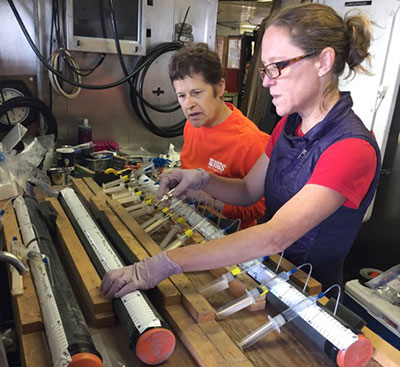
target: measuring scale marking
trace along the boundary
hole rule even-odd
[[[98,259],[106,272],[112,269],[117,269],[124,266],[115,253],[103,235],[99,230],[95,222],[87,212],[80,200],[71,188],[61,189],[61,193],[71,211],[72,214],[80,227]],[[161,322],[151,309],[141,292],[137,290],[121,297],[123,303],[136,328],[142,333],[147,329],[151,327],[161,327]]]
[[[40,306],[44,320],[45,329],[54,366],[59,367],[66,367],[73,360],[68,350],[68,342],[62,324],[62,320],[55,299],[45,265],[43,262],[37,259],[30,259],[29,263],[32,275],[39,300]],[[30,243],[29,248],[33,251],[40,253],[40,249],[36,240],[36,235],[33,229],[25,202],[22,197],[18,197],[13,204],[17,215],[22,237],[24,243]]]

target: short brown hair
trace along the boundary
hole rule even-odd
[[[169,64],[169,74],[172,83],[176,80],[182,80],[189,76],[192,77],[197,74],[201,75],[206,82],[214,86],[218,84],[221,79],[224,78],[224,73],[218,54],[214,51],[210,50],[206,43],[193,43],[185,46],[178,50],[172,57]]]

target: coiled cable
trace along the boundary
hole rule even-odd
[[[129,80],[130,92],[130,100],[133,109],[146,128],[155,134],[162,137],[173,137],[182,135],[183,129],[186,119],[181,121],[176,124],[166,128],[158,126],[154,123],[147,112],[146,107],[161,113],[169,113],[177,111],[180,107],[178,103],[168,108],[163,108],[152,104],[143,97],[143,90],[144,80],[148,70],[155,60],[164,54],[181,48],[183,44],[180,42],[166,42],[158,45],[149,50],[146,56],[140,58],[136,65],[136,69],[143,69],[141,73],[138,73]],[[124,75],[129,75],[122,55],[113,3],[113,0],[109,0],[112,30],[118,57]]]
[[[150,52],[139,60],[137,65],[140,67],[144,65],[143,71],[132,77],[132,85],[130,85],[130,101],[133,109],[147,129],[148,129],[155,134],[162,137],[174,137],[182,135],[184,124],[185,126],[186,119],[183,120],[169,127],[161,127],[156,125],[149,115],[146,109],[146,106],[158,112],[165,113],[170,113],[176,111],[180,108],[179,104],[169,108],[161,108],[151,104],[143,98],[143,93],[144,81],[151,64],[157,59],[165,53],[177,50],[182,47],[183,44],[178,42],[167,42],[159,45],[150,50]]]
[[[113,88],[122,84],[129,80],[132,77],[141,70],[137,68],[128,75],[121,79],[108,84],[100,85],[93,85],[78,83],[73,80],[66,78],[63,74],[51,67],[44,57],[40,52],[34,43],[27,30],[14,4],[13,0],[7,0],[14,15],[24,35],[32,49],[35,54],[42,63],[44,67],[53,73],[62,80],[72,85],[86,89],[97,90],[108,89]],[[144,68],[145,64],[141,67]]]
[[[73,68],[77,70],[79,69],[79,65],[72,55],[67,50],[63,49],[59,49],[52,52],[49,63],[54,69],[58,69],[59,61],[59,57],[62,56],[64,60],[68,60],[68,65],[72,65]],[[75,98],[79,95],[81,91],[81,87],[74,85],[72,91],[68,92],[63,89],[60,84],[58,78],[55,74],[48,70],[49,79],[52,86],[55,91],[66,98],[71,99]],[[77,84],[81,84],[81,76],[79,73],[73,72],[73,77]]]
[[[46,134],[54,134],[55,141],[58,135],[58,131],[57,122],[49,107],[40,100],[32,97],[16,97],[8,100],[3,103],[0,107],[0,118],[10,110],[14,108],[27,107],[32,108],[41,113],[44,119],[47,129]],[[9,130],[14,126],[10,125],[1,124],[0,126],[5,128]]]

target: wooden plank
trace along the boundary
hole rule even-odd
[[[114,325],[114,314],[112,310],[112,302],[104,297],[100,290],[101,280],[77,235],[65,212],[56,198],[47,198],[47,200],[58,214],[56,222],[58,243],[60,251],[67,266],[65,267],[76,294],[80,302],[81,308],[87,320],[88,324],[98,327],[104,327]]]
[[[192,319],[181,305],[172,305],[165,308],[166,313],[165,317],[171,326],[175,331],[200,367],[219,367],[228,366],[227,362],[215,346],[204,333],[198,324]]]
[[[86,184],[93,194],[98,195],[105,195],[101,187],[90,177],[85,177],[83,178],[82,179],[85,184]]]
[[[215,319],[215,311],[204,297],[200,295],[192,284],[184,274],[170,276],[170,279],[182,294],[182,303],[194,319],[198,322],[203,322],[210,321]],[[97,189],[91,189],[96,191],[98,196],[107,202],[113,212],[129,230],[132,234],[151,256],[157,255],[161,250],[157,243],[153,240],[129,214],[122,205],[115,200],[113,200]],[[85,183],[92,187],[96,187],[97,185],[92,178],[85,178]],[[81,184],[75,186],[80,190]],[[81,190],[82,194],[86,191],[85,190]]]
[[[48,348],[46,338],[44,332],[34,332],[26,335],[22,335],[20,339],[21,350],[21,361],[23,367],[48,367],[52,366],[51,356]]]
[[[84,199],[86,203],[86,205],[88,205],[90,201],[90,199],[94,194],[92,190],[85,183],[82,179],[73,179],[72,182],[72,186],[76,193],[77,193],[81,196],[80,197]]]
[[[309,274],[300,269],[290,277],[291,281],[300,287],[303,288],[307,278]],[[306,288],[306,292],[311,295],[315,295],[321,292],[322,288],[321,284],[314,278],[310,277],[309,281]],[[290,262],[284,258],[282,258],[278,272],[283,271],[287,271],[292,270],[295,266]],[[271,255],[267,261],[275,267],[277,266],[281,255],[275,254],[276,255]],[[308,268],[305,269],[308,270]]]
[[[147,253],[117,216],[115,216],[111,210],[101,197],[96,196],[91,199],[92,204],[98,211],[103,211],[115,229],[139,261],[149,257],[148,253]],[[181,294],[170,281],[165,281],[157,285],[152,292],[152,298],[157,299],[158,303],[164,305],[172,305],[181,303]]]
[[[17,297],[12,297],[12,302],[17,331],[21,335],[36,332],[43,330],[43,323],[39,304],[30,271],[23,276],[23,294]],[[11,204],[6,207],[3,219],[3,224],[4,238],[7,251],[11,251],[11,243],[14,236],[22,243],[18,225],[14,210]]]
[[[362,328],[362,332],[371,342],[374,348],[374,350],[372,358],[383,366],[386,367],[400,367],[400,351],[388,343],[366,327]]]
[[[201,323],[198,325],[207,336],[224,358],[230,365],[235,364],[233,365],[253,366],[253,365],[239,348],[226,333],[216,321],[207,322]]]

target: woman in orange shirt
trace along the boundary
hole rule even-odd
[[[225,89],[225,82],[223,69],[217,53],[209,49],[207,44],[200,43],[186,46],[177,51],[170,61],[169,72],[179,103],[187,120],[184,130],[184,143],[181,154],[181,167],[185,169],[201,168],[208,172],[227,178],[244,178],[264,151],[268,141],[269,135],[259,130],[257,126],[231,104],[223,101],[223,96]],[[257,203],[249,206],[237,206],[225,204],[222,214],[228,218],[241,220],[240,228],[246,228],[256,224],[258,219],[263,217],[265,211],[264,198]]]

